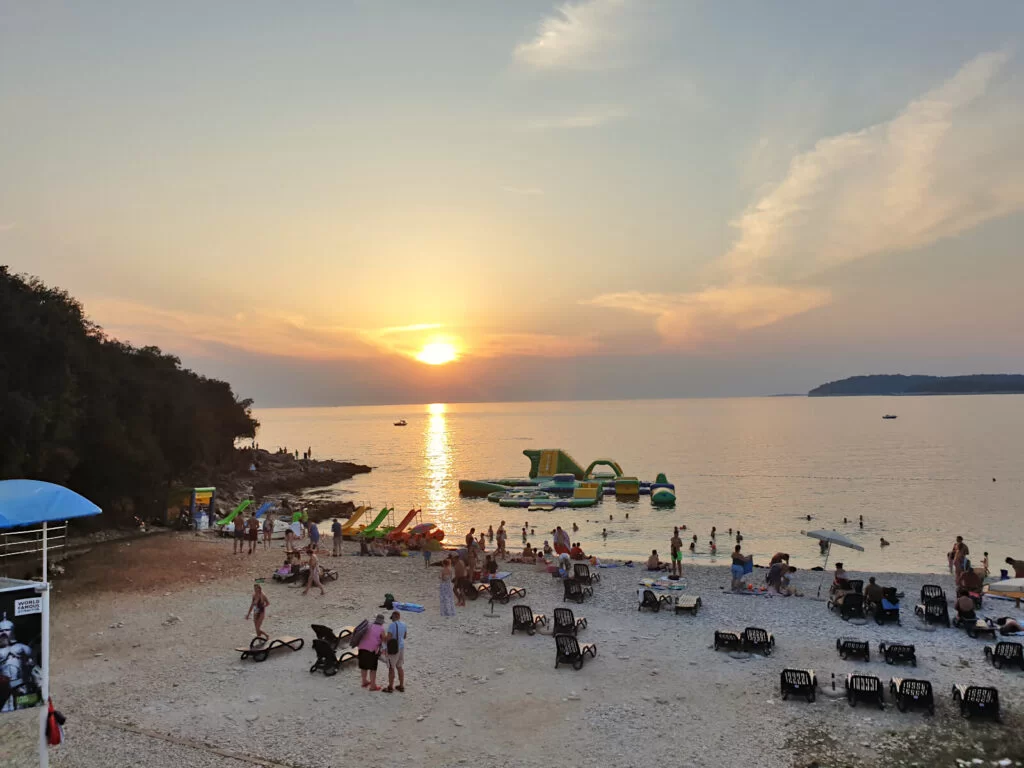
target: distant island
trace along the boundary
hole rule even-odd
[[[881,375],[859,375],[827,383],[814,388],[808,393],[808,397],[847,396],[912,395],[977,394],[1024,394],[1024,374],[979,374],[939,377],[941,376],[885,374]]]

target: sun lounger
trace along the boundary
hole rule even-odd
[[[1000,719],[998,690],[993,687],[958,685],[953,686],[952,694],[954,703],[958,704],[962,717],[969,718],[976,715],[989,717],[998,722]]]
[[[512,635],[517,630],[524,630],[531,636],[535,634],[537,625],[547,625],[547,618],[542,614],[534,614],[531,608],[522,604],[513,606],[513,612]]]
[[[887,644],[883,642],[879,644],[879,651],[883,656],[886,662],[891,665],[900,662],[905,662],[909,661],[911,665],[916,667],[916,650],[914,645],[910,644]]]
[[[951,626],[951,622],[947,604],[944,598],[940,599],[936,598],[917,605],[914,612],[928,624],[943,624],[948,627]]]
[[[870,662],[870,649],[868,641],[864,641],[851,638],[839,638],[836,642],[836,647],[841,659],[845,660],[851,656],[860,656],[865,662]]]
[[[335,655],[335,647],[328,641],[318,638],[313,640],[313,647],[317,654],[317,659],[309,670],[311,674],[321,670],[325,676],[334,676],[345,662],[357,659],[356,651],[346,650],[342,652],[340,658]]]
[[[924,680],[893,677],[890,682],[890,692],[894,697],[897,709],[901,712],[905,712],[911,709],[919,708],[927,710],[930,714],[934,714],[934,700],[931,682]]]
[[[637,590],[638,596],[638,612],[646,608],[655,612],[659,612],[664,605],[672,605],[672,598],[668,595],[658,595],[651,589],[642,588]]]
[[[774,638],[771,633],[761,628],[753,627],[748,627],[744,630],[743,637],[743,646],[747,651],[759,652],[766,656],[771,654],[775,644]]]
[[[586,596],[594,594],[592,588],[583,585],[575,579],[565,579],[563,582],[563,602],[568,601],[576,602],[582,604]]]
[[[576,618],[571,609],[563,608],[555,608],[553,612],[554,623],[553,626],[553,634],[569,634],[576,635],[579,630],[587,627],[587,620],[582,617]]]
[[[576,671],[580,670],[584,664],[585,658],[588,654],[592,658],[596,657],[596,644],[585,644],[581,646],[575,636],[564,634],[555,636],[556,644],[556,656],[555,669],[561,663],[571,664]]]
[[[344,627],[336,634],[328,627],[324,625],[312,624],[311,627],[318,639],[329,643],[332,649],[336,649],[342,640],[351,635],[355,628],[350,626]]]
[[[855,707],[859,701],[866,701],[877,704],[880,709],[884,709],[884,694],[881,680],[875,676],[856,674],[849,674],[845,684],[848,702],[851,707]]]
[[[294,651],[301,650],[304,644],[304,639],[296,637],[283,636],[267,641],[262,638],[254,638],[249,647],[241,647],[234,649],[241,654],[241,659],[251,658],[257,662],[265,661],[271,652],[280,648],[287,647]]]
[[[998,669],[1002,668],[1006,664],[1016,664],[1020,669],[1024,670],[1024,646],[1017,642],[1012,642],[1000,641],[993,647],[987,645],[984,649],[985,657],[991,661],[992,665]]]
[[[851,579],[846,581],[850,588],[854,592],[858,594],[862,594],[864,581],[861,579]]]
[[[721,649],[734,650],[741,650],[743,643],[743,634],[737,631],[725,630],[716,630],[714,637],[714,648],[716,651]]]
[[[489,601],[492,606],[496,601],[506,605],[512,598],[521,597],[525,597],[526,593],[525,588],[513,587],[508,587],[502,580],[497,579],[490,581],[490,599]]]
[[[591,573],[588,565],[580,563],[574,564],[574,574],[576,579],[582,582],[592,584],[600,581],[600,576],[595,573]]]
[[[674,609],[677,614],[688,610],[692,615],[696,615],[702,604],[701,598],[697,596],[679,595],[675,600]]]
[[[976,638],[981,634],[991,634],[994,639],[999,625],[997,625],[989,619],[981,617],[965,618],[960,618],[959,616],[953,619],[952,623],[954,627],[966,629],[965,630],[969,637]]]
[[[920,594],[920,602],[923,604],[933,600],[940,600],[944,602],[947,600],[943,589],[939,585],[927,584],[922,586]]]
[[[885,588],[881,603],[873,603],[872,608],[876,623],[881,625],[888,621],[893,621],[900,625],[900,607],[899,600],[896,596],[896,588]]]
[[[848,620],[851,618],[865,618],[865,608],[863,595],[858,593],[847,593],[840,599],[828,602],[828,608],[831,610],[837,610],[843,620]]]
[[[784,669],[781,674],[781,693],[783,700],[787,700],[790,694],[804,696],[808,702],[814,702],[816,697],[817,682],[814,670],[792,669]]]

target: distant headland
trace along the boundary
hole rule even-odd
[[[973,394],[1024,394],[1024,374],[978,374],[954,376],[884,374],[855,376],[817,386],[808,393],[808,397],[843,396],[917,395]]]

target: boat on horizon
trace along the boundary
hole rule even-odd
[[[883,420],[890,420],[898,418],[897,415],[890,414],[886,414],[882,416]]]
[[[406,419],[402,419],[393,423],[394,426],[399,427],[406,426],[407,424]]]

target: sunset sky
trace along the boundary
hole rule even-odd
[[[826,380],[861,373],[1024,372],[1024,2],[697,2],[645,0],[518,1],[146,2],[59,3],[0,0],[0,262],[69,290],[110,334],[137,344],[157,344],[203,374],[226,378],[260,405],[730,395],[804,391]]]

